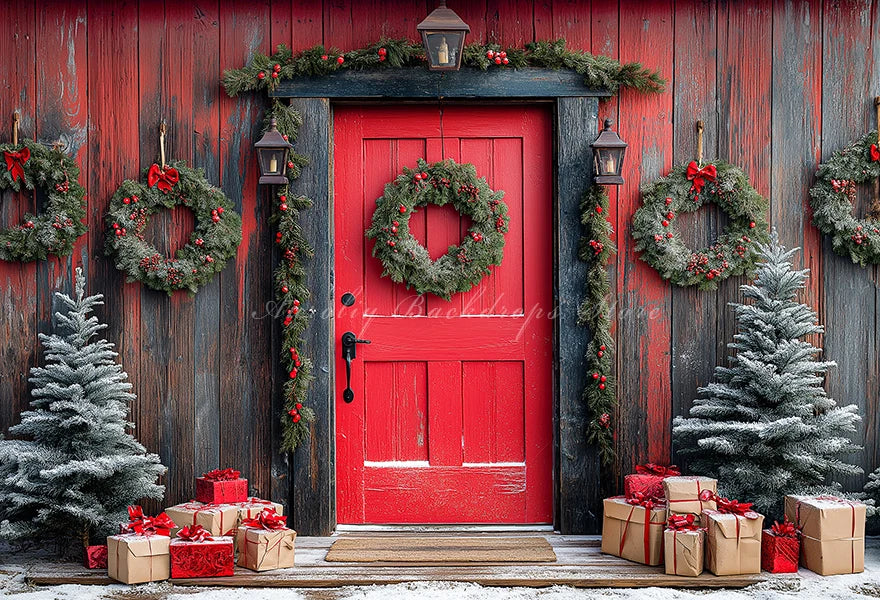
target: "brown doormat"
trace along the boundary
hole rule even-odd
[[[324,560],[334,562],[353,562],[357,563],[380,562],[435,565],[473,563],[535,563],[556,562],[557,558],[549,542],[543,537],[455,537],[402,536],[394,537],[371,536],[367,537],[348,537],[340,539],[333,543]]]

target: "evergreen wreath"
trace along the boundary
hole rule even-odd
[[[864,266],[871,264],[880,264],[880,216],[877,205],[880,199],[875,199],[867,219],[858,219],[853,214],[853,202],[855,198],[857,185],[880,177],[880,150],[878,146],[878,131],[871,131],[849,146],[834,153],[828,161],[820,165],[816,175],[817,181],[810,191],[813,220],[816,227],[825,234],[831,236],[833,250],[838,254],[851,257],[852,262]]]
[[[722,160],[717,160],[700,167],[694,160],[690,164],[677,166],[665,177],[647,186],[642,192],[643,204],[635,213],[633,219],[633,236],[636,241],[636,250],[642,251],[641,258],[657,270],[661,277],[683,287],[695,285],[702,290],[715,289],[720,281],[732,276],[754,272],[759,253],[757,245],[767,243],[769,225],[765,216],[770,204],[750,184],[746,175],[741,169]],[[728,224],[711,246],[697,250],[690,250],[681,240],[673,221],[682,213],[695,211],[709,203],[714,203],[728,215]]]
[[[242,223],[232,204],[222,191],[208,182],[201,169],[188,168],[182,160],[162,168],[156,162],[146,170],[147,184],[125,179],[112,197],[107,218],[108,232],[105,252],[112,257],[117,268],[127,273],[129,281],[139,281],[153,289],[167,292],[170,296],[174,290],[189,290],[192,294],[212,279],[236,253],[242,238]],[[180,205],[191,209],[195,217],[195,226],[188,243],[177,251],[174,258],[165,257],[151,244],[145,240],[144,233],[151,216],[161,211]]]
[[[314,251],[306,239],[300,224],[300,213],[311,207],[313,201],[303,196],[293,197],[288,186],[279,186],[275,189],[276,205],[270,221],[278,225],[275,241],[281,253],[280,260],[274,272],[274,278],[278,316],[283,317],[281,361],[287,377],[283,387],[282,450],[291,452],[310,436],[310,425],[315,419],[314,411],[305,405],[310,384],[314,380],[312,362],[304,353],[304,336],[314,311],[305,306],[310,297],[304,260],[314,257]],[[290,142],[295,140],[302,121],[300,112],[275,100],[265,115],[263,133],[269,128],[272,118],[276,120],[277,130]],[[288,158],[287,177],[295,179],[299,177],[308,159],[291,151]]]
[[[366,47],[346,52],[318,45],[295,54],[285,44],[280,44],[273,55],[256,54],[247,67],[224,71],[223,84],[228,95],[234,96],[247,91],[263,89],[274,90],[281,81],[302,77],[327,75],[342,70],[371,70],[420,66],[424,66],[426,61],[422,45],[406,39],[383,39]],[[486,70],[490,68],[516,68],[535,67],[572,70],[582,75],[586,86],[607,89],[614,93],[621,87],[629,87],[645,93],[659,93],[664,91],[665,81],[659,72],[650,70],[635,62],[623,64],[610,57],[593,55],[582,50],[567,50],[565,40],[529,42],[524,48],[503,48],[497,44],[470,44],[463,49],[462,66]]]
[[[610,286],[607,266],[616,249],[610,237],[613,230],[606,217],[609,209],[609,199],[602,185],[593,185],[584,196],[581,202],[581,222],[584,227],[580,246],[579,257],[588,264],[585,286],[584,298],[578,309],[578,324],[588,328],[592,336],[585,355],[585,368],[588,378],[581,397],[588,410],[587,440],[596,444],[603,464],[610,464],[614,459],[612,415],[616,406],[613,352],[614,348],[611,333],[610,306],[609,302]]]
[[[478,178],[473,164],[457,164],[450,158],[430,165],[420,158],[415,169],[405,168],[403,173],[385,186],[384,194],[377,200],[371,226],[366,233],[367,238],[376,240],[372,254],[382,262],[384,273],[394,281],[415,289],[418,294],[432,293],[447,300],[455,293],[468,291],[490,273],[490,265],[500,265],[503,257],[504,235],[508,230],[509,220],[507,205],[501,201],[504,192],[491,190],[484,178]],[[442,206],[449,203],[462,215],[470,216],[472,223],[464,240],[459,246],[450,246],[446,254],[432,262],[427,250],[411,233],[409,223],[411,216],[419,207],[431,204]]]
[[[87,228],[82,222],[86,215],[85,204],[85,191],[78,181],[80,171],[74,160],[58,149],[51,149],[32,140],[26,139],[20,143],[0,145],[6,168],[0,167],[0,193],[8,189],[19,192],[40,187],[46,194],[45,211],[37,215],[26,214],[21,224],[0,231],[0,260],[29,262],[36,260],[44,260],[51,254],[61,257],[72,254],[75,240],[86,232]]]

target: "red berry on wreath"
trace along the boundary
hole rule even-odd
[[[423,180],[428,179],[428,174],[425,172],[421,172],[420,175]]]
[[[603,210],[602,206],[596,206],[595,210],[596,212],[596,213],[600,214],[604,211]]]
[[[495,54],[496,53],[492,50],[488,50],[486,54],[487,58],[492,59],[494,58]]]
[[[666,216],[667,216],[667,219],[671,221],[672,220],[674,219],[674,213],[672,212],[668,212]]]
[[[296,306],[300,306],[300,301],[298,299],[294,299],[293,301],[293,305]]]
[[[34,225],[33,221],[30,221],[30,220],[26,222],[25,225],[28,228],[33,228],[34,226]]]
[[[749,228],[754,228],[756,227],[756,223],[753,221],[749,223]]]
[[[398,227],[399,226],[399,222],[395,220],[395,221],[392,222],[392,224],[394,227]]]
[[[506,58],[502,58],[502,64],[506,65],[509,64],[509,59],[505,57]]]
[[[209,263],[213,263],[214,261],[214,260],[210,255],[206,255],[205,260],[205,261]]]
[[[343,56],[339,56],[337,59],[337,63],[341,65],[342,64],[344,63],[344,58]]]
[[[279,207],[279,210],[283,211],[287,211],[288,210],[288,206],[286,203],[282,203]]]
[[[395,241],[391,240],[390,239],[387,243],[387,245],[391,247],[395,247],[396,244]]]
[[[673,238],[673,234],[670,232],[666,234],[666,238],[668,239],[672,239]]]
[[[328,54],[327,56],[326,54],[321,56],[321,59],[325,61],[329,59]]]
[[[403,205],[400,205],[399,210],[399,211],[401,214],[405,214],[407,212],[407,208]]]
[[[297,369],[295,368],[290,371],[289,375],[291,379],[296,378],[297,374]]]
[[[284,285],[281,287],[281,291],[286,294],[287,292],[288,294],[289,290],[288,286]]]
[[[280,195],[279,197],[279,201],[282,202],[286,202],[287,198],[287,196],[285,195]]]
[[[606,350],[606,346],[605,345],[601,345],[599,349],[602,351],[605,351]]]
[[[672,203],[672,199],[671,197],[667,197],[665,200],[665,203],[667,206],[671,204]]]
[[[214,223],[218,223],[220,221],[220,217],[217,215],[213,215],[211,218]]]
[[[276,71],[280,71],[281,69],[281,65],[276,63],[273,68]]]
[[[217,210],[218,214],[222,215],[224,213],[224,209],[223,207],[219,207],[215,210]]]
[[[278,72],[274,71],[271,73],[271,77],[275,79],[277,79],[279,75]]]
[[[710,271],[706,274],[706,279],[711,280],[715,277],[714,272]]]
[[[296,410],[301,410],[303,405],[300,403],[296,403],[295,406]]]
[[[594,380],[599,378],[600,377],[598,373],[593,373],[592,377],[593,377]]]
[[[669,224],[669,222],[668,221],[664,219],[661,223],[663,227],[667,227]]]
[[[506,58],[507,56],[507,55],[506,51],[502,50],[499,54],[502,59]]]
[[[387,52],[387,51],[384,47],[380,47],[377,52],[379,56],[386,56]]]
[[[603,384],[606,380],[607,382],[607,378],[606,376],[602,376],[601,375],[600,380]]]
[[[298,423],[301,419],[301,417],[299,414],[295,414],[292,419],[294,423]]]
[[[600,383],[598,387],[599,387],[600,390],[604,390],[606,387],[607,386],[603,383]]]
[[[122,202],[127,205],[130,204],[131,201],[130,198],[126,197],[127,198],[124,198]]]
[[[133,203],[137,203],[139,201],[139,197],[135,195],[133,195],[132,194],[131,199]]]
[[[118,223],[114,222],[113,224],[112,222],[112,228],[116,229],[120,228],[119,227]]]
[[[257,76],[260,80],[264,79],[266,75],[265,76],[265,72],[261,71],[260,71]]]
[[[656,234],[655,233],[654,238],[655,242],[659,242],[662,241],[663,237],[662,235]]]
[[[289,169],[293,169],[295,165],[294,164],[292,161],[288,161],[287,164],[287,168]]]
[[[198,246],[202,246],[204,243],[203,239],[199,238],[197,238],[194,243]]]
[[[494,59],[495,64],[500,65],[502,62],[502,60],[500,56],[496,56]]]
[[[604,354],[603,351],[599,351],[598,353],[597,351],[597,357],[602,358]]]

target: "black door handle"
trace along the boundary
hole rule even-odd
[[[344,333],[342,337],[342,356],[346,364],[346,387],[343,393],[343,400],[347,403],[351,403],[354,399],[354,393],[351,387],[351,364],[353,359],[356,358],[356,345],[360,343],[363,344],[368,344],[372,341],[358,339],[354,333],[349,331]]]

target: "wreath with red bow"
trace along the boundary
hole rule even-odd
[[[113,257],[117,268],[128,273],[128,281],[139,281],[153,289],[168,292],[184,289],[194,293],[213,278],[235,254],[242,238],[241,217],[235,212],[232,204],[222,191],[207,181],[202,170],[188,168],[182,160],[171,166],[154,164],[146,170],[147,185],[131,180],[124,181],[113,196],[107,217],[108,231],[106,252]],[[195,226],[188,243],[177,251],[173,258],[163,256],[156,248],[145,239],[145,231],[152,215],[175,206],[184,206],[192,210],[195,217]]]
[[[372,254],[382,262],[384,275],[415,289],[418,294],[432,293],[447,300],[455,293],[468,291],[490,273],[490,266],[501,264],[509,219],[507,205],[501,200],[503,192],[490,190],[485,178],[478,178],[475,167],[471,164],[458,164],[450,159],[430,164],[419,158],[416,169],[404,168],[404,172],[386,186],[372,217],[372,225],[365,234],[376,241]],[[463,242],[457,246],[450,246],[446,254],[433,262],[427,250],[410,232],[409,221],[418,208],[431,204],[440,206],[450,203],[461,214],[470,217],[472,223]]]
[[[744,171],[719,159],[700,167],[694,160],[690,164],[677,166],[665,177],[648,186],[643,192],[643,203],[633,216],[633,236],[636,241],[636,249],[642,251],[641,258],[657,270],[663,278],[679,286],[697,286],[701,289],[715,289],[720,281],[732,276],[750,273],[754,270],[758,256],[758,244],[767,242],[769,225],[766,216],[770,204],[750,184]],[[675,226],[676,219],[681,213],[693,212],[710,203],[716,205],[728,215],[728,223],[711,246],[693,251],[686,246]]]
[[[854,143],[833,154],[828,161],[820,165],[816,175],[817,181],[810,191],[813,222],[818,229],[831,237],[833,250],[838,254],[850,257],[853,262],[863,266],[880,263],[880,212],[879,199],[874,199],[874,204],[867,218],[860,219],[853,216],[853,206],[858,184],[876,180],[880,175],[880,149],[878,145],[878,131],[873,131],[866,134]]]
[[[31,140],[24,140],[18,145],[9,144],[0,145],[4,161],[0,166],[0,193],[8,189],[18,192],[40,188],[45,195],[45,211],[39,215],[25,214],[20,224],[0,230],[0,260],[26,262],[45,259],[51,254],[61,257],[72,254],[75,240],[86,232],[87,228],[82,222],[86,215],[85,204],[85,191],[78,181],[79,170],[74,160],[59,150],[50,148]]]

